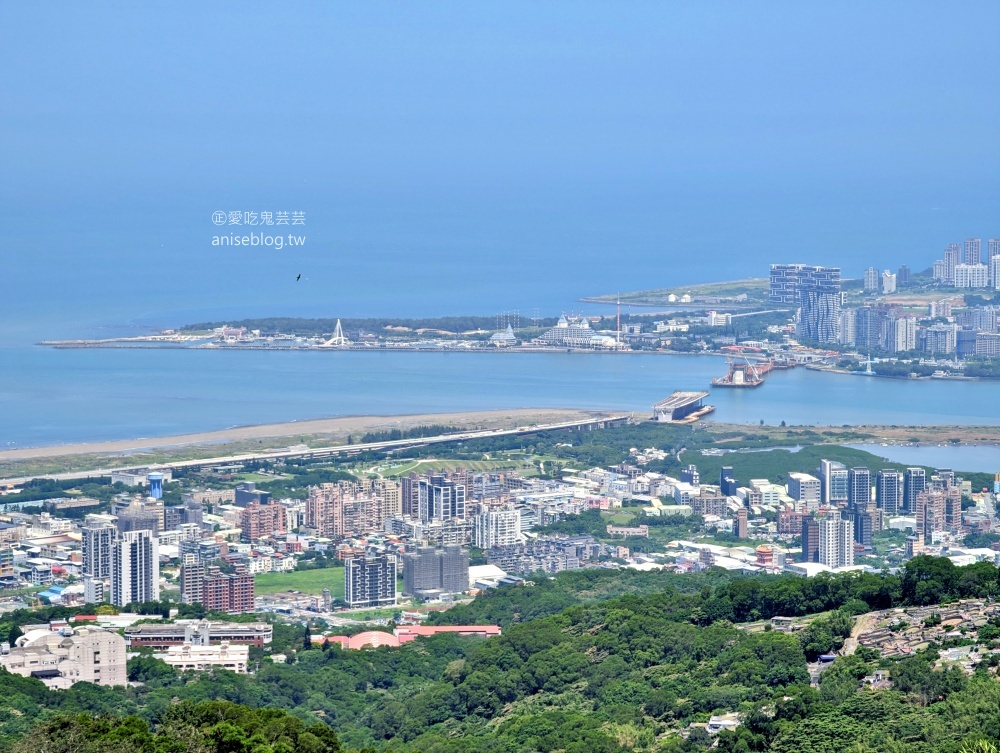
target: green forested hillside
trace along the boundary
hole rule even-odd
[[[483,642],[445,634],[392,649],[349,651],[299,647],[291,664],[264,663],[256,675],[242,676],[224,672],[179,677],[155,659],[132,659],[129,678],[143,684],[126,690],[80,684],[65,692],[50,692],[38,681],[0,673],[0,735],[20,752],[34,739],[83,722],[53,721],[53,714],[83,714],[96,718],[137,716],[124,726],[165,741],[172,733],[177,705],[217,700],[282,711],[308,724],[324,722],[334,730],[344,748],[445,753],[539,751],[700,751],[715,742],[722,751],[957,751],[975,738],[1000,736],[1000,689],[993,670],[1000,658],[984,660],[971,679],[958,668],[936,667],[937,647],[902,660],[882,662],[895,681],[892,689],[860,690],[860,680],[878,667],[878,655],[869,649],[838,659],[812,688],[806,661],[842,646],[855,614],[876,608],[933,603],[967,597],[994,598],[1000,591],[1000,570],[986,563],[958,569],[948,560],[918,556],[898,575],[851,574],[804,579],[792,576],[736,577],[717,571],[691,576],[621,571],[576,571],[491,591],[470,604],[436,615],[437,622],[500,622],[505,634]],[[743,629],[737,623],[774,616],[823,613],[795,634]],[[714,714],[741,713],[742,726],[710,740],[702,725]],[[278,752],[273,741],[258,749],[246,742],[224,750]],[[73,732],[79,736],[112,729],[109,721]],[[1000,634],[1000,628],[982,633],[987,654]],[[213,750],[217,749],[163,746],[149,750]]]
[[[144,720],[131,716],[123,718],[95,717],[85,714],[56,716],[39,725],[12,749],[16,753],[181,753],[338,753],[341,749],[335,733],[326,725],[319,723],[306,724],[283,711],[256,710],[225,702],[179,703],[164,711],[153,730]]]

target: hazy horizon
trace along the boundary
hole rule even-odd
[[[907,2],[827,6],[769,3],[584,5],[576,3],[480,5],[368,6],[170,5],[6,6],[0,13],[0,175],[0,239],[9,289],[0,302],[0,340],[9,343],[88,332],[111,323],[179,324],[198,318],[287,314],[327,316],[489,314],[502,310],[556,314],[582,296],[765,274],[769,262],[836,264],[855,277],[867,266],[926,268],[949,242],[1000,235],[1000,152],[997,145],[1000,5],[985,2],[948,6]],[[213,211],[305,211],[304,249],[212,248]]]

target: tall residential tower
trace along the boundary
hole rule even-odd
[[[797,264],[771,264],[770,281],[770,298],[773,303],[795,304],[799,307],[796,329],[796,337],[821,342],[834,342],[838,340],[841,303],[840,268],[801,265]]]
[[[153,531],[148,529],[122,532],[112,549],[111,590],[111,603],[117,606],[124,606],[130,603],[153,601],[159,601],[159,560],[158,541]]]

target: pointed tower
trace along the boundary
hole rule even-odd
[[[350,342],[344,334],[343,331],[340,319],[338,318],[333,335],[329,340],[324,343],[325,346],[336,347],[345,347],[350,345]]]

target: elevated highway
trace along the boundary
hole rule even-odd
[[[557,423],[517,427],[512,429],[491,429],[467,431],[435,436],[411,438],[359,444],[351,444],[309,448],[302,448],[230,455],[191,460],[174,461],[157,464],[144,464],[108,467],[91,470],[52,474],[42,474],[12,478],[0,479],[0,484],[19,485],[37,478],[64,480],[95,478],[109,475],[115,471],[135,471],[141,469],[155,471],[223,466],[259,461],[270,461],[299,458],[318,458],[354,455],[369,451],[385,451],[410,447],[496,437],[525,435],[548,431],[575,429],[600,429],[624,424],[631,420],[632,414],[615,415]]]

